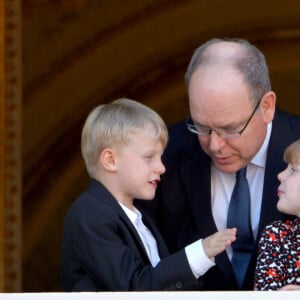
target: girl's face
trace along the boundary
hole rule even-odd
[[[300,217],[300,165],[288,164],[287,168],[278,174],[278,178],[280,183],[278,190],[278,194],[279,200],[277,204],[277,209],[282,212]]]

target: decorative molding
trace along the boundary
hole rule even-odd
[[[0,208],[1,220],[0,227],[1,231],[0,236],[1,241],[0,248],[0,268],[1,272],[0,281],[0,291],[11,292],[21,292],[21,224],[22,220],[21,203],[22,186],[21,181],[21,96],[21,33],[21,0],[6,0],[1,2],[0,7],[1,18],[0,33],[1,38],[0,49],[1,56],[0,61],[0,82],[1,128],[0,127],[1,161],[0,165],[1,173],[1,191]]]

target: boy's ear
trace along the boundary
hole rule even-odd
[[[101,153],[99,158],[100,162],[104,169],[105,169],[108,171],[115,172],[117,169],[115,158],[115,154],[114,150],[113,150],[109,148],[105,148]]]

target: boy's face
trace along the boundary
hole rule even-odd
[[[166,171],[161,159],[164,149],[163,145],[155,134],[153,127],[149,126],[147,129],[138,131],[132,136],[129,144],[116,151],[115,160],[117,171],[116,175],[117,177],[118,187],[117,200],[130,207],[132,206],[133,199],[135,198],[147,200],[151,200],[154,198],[156,189],[160,179],[160,175]]]
[[[277,207],[279,211],[300,217],[300,165],[289,164],[286,169],[278,174],[278,179],[280,180],[280,184],[278,190],[278,194],[279,200],[277,204]]]

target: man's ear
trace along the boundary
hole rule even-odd
[[[101,153],[99,158],[99,162],[103,167],[105,169],[108,171],[115,172],[117,169],[115,157],[115,152],[113,149],[109,148],[105,148]]]
[[[276,105],[276,95],[273,91],[269,91],[263,96],[262,100],[261,107],[263,114],[265,123],[268,123],[272,121],[274,117]]]

